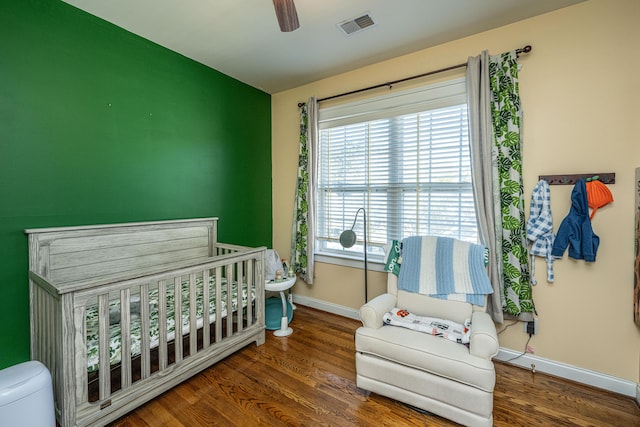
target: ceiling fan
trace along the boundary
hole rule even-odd
[[[298,17],[295,5],[293,0],[273,0],[273,2],[280,29],[283,32],[290,32],[295,30],[299,28],[299,24]]]

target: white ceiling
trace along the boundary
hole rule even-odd
[[[65,2],[266,92],[275,93],[354,69],[474,34],[578,3],[583,0],[295,0],[301,28],[289,33],[280,32],[271,0],[64,0]],[[377,25],[346,37],[337,24],[360,15],[368,11]]]

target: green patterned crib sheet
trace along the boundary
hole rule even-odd
[[[99,369],[99,317],[98,304],[88,305],[86,311],[87,347],[87,369],[90,373]],[[109,301],[110,333],[110,365],[117,365],[121,359],[120,299],[116,298]],[[130,300],[130,321],[131,349],[132,357],[140,355],[141,343],[140,295],[132,293]],[[152,348],[157,347],[159,342],[159,329],[158,290],[157,286],[149,290],[150,343]],[[175,336],[175,286],[167,283],[166,292],[166,306],[167,340],[172,341]],[[181,287],[182,313],[181,312],[183,334],[188,334],[190,327],[189,320],[190,304],[189,291],[189,279],[182,281]],[[202,277],[196,277],[196,301],[197,327],[201,328],[204,308],[203,299],[203,284]],[[215,322],[216,306],[215,276],[209,279],[209,303],[210,323]],[[227,280],[222,278],[221,289],[221,319],[227,316]],[[237,311],[238,287],[236,282],[232,282],[232,312]],[[242,288],[242,306],[246,307],[248,298],[246,283]],[[255,300],[255,288],[251,286],[251,301]]]

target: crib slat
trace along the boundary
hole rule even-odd
[[[196,276],[196,272],[189,274],[189,328],[189,355],[192,356],[196,353],[197,349],[197,299]]]
[[[235,278],[234,272],[235,272],[235,264],[230,264],[226,266],[227,280],[227,290],[226,303],[227,325],[227,332],[226,336],[229,337],[233,334],[233,317],[232,294],[232,289]]]
[[[249,327],[253,324],[253,320],[252,289],[254,289],[254,260],[248,260],[247,263],[246,281],[247,291],[247,306],[246,310],[247,320],[247,327]]]
[[[210,343],[210,284],[209,269],[205,269],[203,272],[203,314],[203,349],[209,347]]]
[[[215,326],[216,331],[215,336],[215,341],[220,342],[222,338],[222,300],[221,296],[222,294],[221,287],[223,278],[222,275],[222,267],[217,267],[215,271],[215,302],[216,312],[215,319],[216,317]]]
[[[166,292],[167,288],[165,279],[158,282],[158,316],[159,338],[159,347],[158,351],[159,357],[159,370],[161,371],[167,368],[168,364],[167,334],[167,307]]]
[[[110,369],[110,344],[109,321],[109,294],[99,294],[98,299],[99,327],[98,331],[99,339],[99,399],[102,401],[109,398],[111,392]]]
[[[141,379],[149,378],[151,369],[150,354],[150,328],[149,294],[149,283],[145,283],[140,285],[140,300],[141,344],[140,343],[141,351],[140,359],[141,361]]]
[[[174,339],[175,359],[176,364],[183,359],[183,343],[182,320],[182,290],[181,277],[179,276],[174,279],[174,305],[175,337]]]
[[[264,327],[266,314],[265,311],[265,267],[264,269],[265,261],[264,251],[258,260],[255,260],[255,291],[256,295],[255,314],[256,322],[260,324]]]
[[[237,332],[241,332],[243,329],[243,299],[244,277],[244,273],[243,268],[244,262],[240,260],[237,264],[237,296],[236,301],[237,311]]]
[[[131,336],[130,329],[131,325],[130,306],[131,291],[129,287],[121,290],[120,295],[120,318],[121,340],[121,385],[122,391],[131,385],[132,380],[131,375]]]
[[[254,323],[259,323],[259,319],[262,317],[264,320],[264,315],[260,309],[264,305],[265,293],[264,287],[265,285],[264,277],[261,273],[261,265],[259,260],[252,260],[251,263],[253,267],[253,274],[252,289],[255,295],[254,299],[254,303],[252,306],[253,314],[252,318]]]

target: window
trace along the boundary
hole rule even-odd
[[[359,216],[354,228],[360,242],[350,249],[341,248],[338,238],[343,230],[351,228],[357,209],[366,207],[368,224],[368,256],[373,260],[383,260],[383,247],[388,241],[415,235],[435,235],[452,237],[477,243],[478,237],[471,182],[467,111],[464,78],[449,82],[320,110],[320,129],[318,155],[317,223],[316,228],[317,252],[326,255],[361,257],[363,252],[363,217]]]

